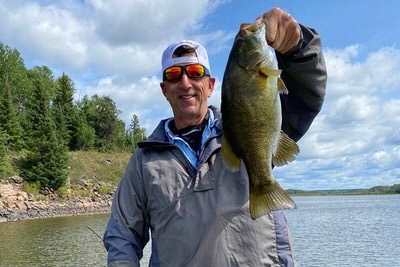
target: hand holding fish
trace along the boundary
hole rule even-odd
[[[299,43],[301,36],[301,30],[299,25],[297,22],[289,13],[285,12],[278,8],[273,8],[256,19],[256,23],[266,23],[266,39],[269,45],[280,53],[283,54],[291,50],[295,46]]]

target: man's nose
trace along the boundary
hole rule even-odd
[[[182,75],[182,77],[180,81],[182,89],[186,89],[186,90],[191,88],[192,87],[191,80],[185,72]]]

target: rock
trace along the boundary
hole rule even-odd
[[[9,197],[10,196],[11,196],[15,195],[15,191],[13,185],[11,184],[2,184],[0,188],[0,197],[3,199],[5,199]]]
[[[17,200],[23,201],[27,201],[29,198],[28,194],[26,192],[22,191],[20,192],[18,192],[17,195]]]
[[[64,198],[60,197],[52,190],[48,188],[43,188],[43,193],[45,193],[46,200],[37,200],[35,201],[33,197],[22,190],[22,184],[10,183],[0,181],[0,195],[1,199],[0,204],[0,222],[22,220],[30,218],[38,218],[87,214],[100,213],[106,213],[110,212],[113,194],[107,195],[100,195],[97,191],[91,197],[75,197],[69,196]]]
[[[49,195],[49,191],[45,188],[41,189],[40,188],[39,193],[45,196]]]
[[[13,200],[11,200],[7,202],[6,205],[7,209],[10,210],[15,209],[17,208],[17,204],[16,204],[17,202]]]
[[[28,209],[26,204],[24,203],[26,202],[21,201],[17,201],[15,204],[18,210],[21,211],[26,212]]]
[[[23,179],[22,177],[18,176],[13,176],[10,178],[14,183],[18,184],[22,184],[24,180]]]

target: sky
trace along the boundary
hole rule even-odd
[[[212,74],[217,78],[216,88],[209,104],[220,106],[221,81],[233,39],[241,23],[252,22],[260,15],[273,7],[278,7],[290,13],[299,23],[317,30],[321,37],[328,74],[327,92],[323,108],[308,132],[298,143],[301,151],[296,160],[286,166],[274,169],[274,175],[284,188],[293,188],[306,190],[367,188],[379,185],[391,185],[400,182],[400,20],[398,16],[400,0],[326,0],[322,1],[300,0],[230,0],[210,1],[206,0],[60,0],[0,0],[0,42],[19,51],[27,68],[44,65],[52,69],[55,77],[66,74],[75,82],[75,100],[87,95],[111,96],[121,113],[120,117],[128,126],[134,113],[138,116],[142,127],[150,134],[161,119],[172,116],[169,105],[161,93],[159,85],[161,77],[161,53],[168,44],[179,39],[192,39],[204,44],[209,54]]]

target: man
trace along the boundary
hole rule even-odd
[[[140,145],[132,157],[115,195],[111,216],[104,237],[104,242],[108,252],[108,266],[138,266],[143,249],[149,240],[149,229],[151,230],[152,248],[150,266],[176,267],[275,266],[295,267],[295,262],[286,221],[281,211],[271,212],[255,220],[251,219],[248,206],[249,188],[246,170],[235,173],[229,172],[222,163],[220,152],[221,130],[221,115],[216,107],[208,106],[207,101],[214,89],[215,80],[212,76],[206,50],[199,44],[192,41],[182,41],[171,44],[164,52],[162,59],[163,80],[160,84],[162,92],[171,105],[174,117],[162,121],[148,139]],[[275,49],[284,80],[291,94],[282,96],[283,130],[296,141],[305,134],[322,105],[326,83],[326,71],[318,33],[298,24],[289,14],[275,7],[261,16],[256,20],[267,25],[267,42]]]

